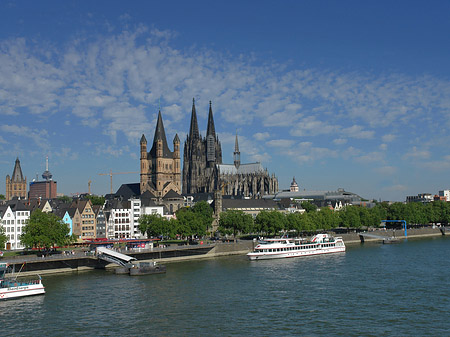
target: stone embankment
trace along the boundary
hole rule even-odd
[[[169,263],[200,259],[211,258],[232,255],[244,255],[253,249],[255,242],[248,240],[238,240],[235,242],[219,242],[219,243],[179,247],[175,246],[171,246],[138,252],[127,251],[122,253],[135,257],[139,260],[144,261],[158,261],[161,263]],[[118,265],[110,264],[105,265],[94,256],[87,253],[76,253],[73,255],[57,255],[44,258],[22,257],[3,259],[2,262],[8,262],[13,265],[16,272],[21,269],[23,274],[39,273],[40,274],[49,274],[89,270],[101,268],[116,268]],[[429,228],[407,229],[407,238],[420,238],[444,235],[440,228]],[[405,234],[404,230],[372,230],[367,233],[386,238],[393,237],[400,239],[405,238]],[[360,233],[356,232],[348,233],[330,233],[334,236],[341,236],[347,245],[357,244],[361,244]],[[373,241],[374,242],[382,240],[373,237],[367,236],[365,242]],[[450,235],[450,229],[447,229],[446,235]]]

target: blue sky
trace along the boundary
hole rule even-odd
[[[205,135],[208,107],[211,99],[218,134],[222,144],[224,162],[233,163],[234,133],[238,132],[242,163],[259,161],[279,178],[280,188],[288,188],[294,175],[302,190],[334,190],[344,188],[366,198],[403,201],[408,194],[433,193],[449,188],[450,152],[450,61],[450,1],[94,1],[5,1],[0,2],[0,173],[5,177],[12,174],[15,158],[19,157],[24,173],[30,181],[45,170],[45,155],[49,156],[50,170],[58,184],[58,192],[66,194],[87,192],[89,179],[92,194],[109,193],[109,178],[98,173],[139,171],[139,138],[144,133],[150,142],[153,138],[156,116],[160,104],[169,144],[177,132],[183,144],[189,128],[192,98],[195,97],[200,130]],[[139,182],[139,174],[114,175],[114,191],[123,183]],[[5,193],[5,178],[0,180],[0,193]]]

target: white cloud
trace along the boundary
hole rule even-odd
[[[412,159],[417,160],[427,159],[430,158],[431,154],[431,152],[427,150],[420,150],[416,147],[414,146],[410,151],[406,153],[403,157],[404,160]]]
[[[374,171],[380,174],[385,175],[392,175],[397,172],[397,168],[392,166],[382,166],[384,167],[379,167],[374,169]]]
[[[267,141],[266,144],[271,147],[274,147],[284,149],[291,148],[294,143],[294,141],[292,140],[282,139],[279,139],[275,140]]]
[[[263,141],[269,138],[270,136],[271,135],[267,132],[261,132],[263,133],[257,132],[259,133],[256,133],[252,136],[258,141]]]

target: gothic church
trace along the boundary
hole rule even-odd
[[[245,164],[241,164],[240,159],[240,154],[237,135],[236,136],[234,158],[234,164],[222,164],[222,155],[221,144],[215,131],[211,102],[210,102],[206,137],[202,138],[199,132],[195,104],[193,100],[190,129],[184,145],[183,168],[183,194],[210,193],[221,190],[224,195],[255,198],[259,198],[266,194],[275,194],[278,190],[278,181],[274,174],[270,175],[262,166],[260,162]]]

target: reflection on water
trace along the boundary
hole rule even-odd
[[[450,329],[448,320],[442,320],[442,314],[450,310],[450,301],[448,292],[450,240],[445,237],[423,240],[411,240],[394,245],[369,244],[351,247],[345,253],[279,260],[248,261],[244,255],[207,260],[168,264],[166,274],[132,277],[101,271],[49,276],[44,277],[47,295],[0,302],[0,316],[2,323],[2,335],[9,336],[43,335],[48,336],[81,335],[122,336],[158,334],[164,336],[196,336],[337,335],[353,336],[406,335],[445,335]]]

